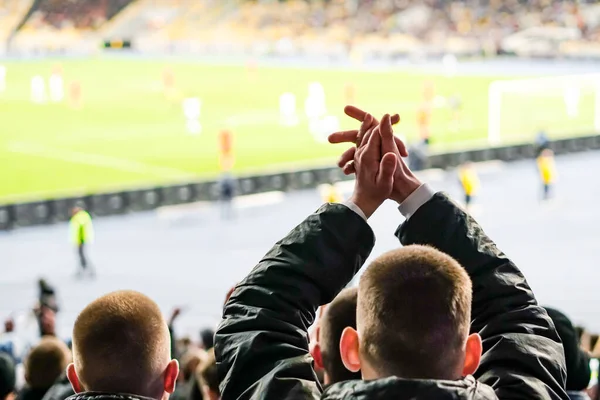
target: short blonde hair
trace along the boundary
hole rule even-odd
[[[418,379],[455,379],[453,375],[463,362],[463,350],[470,327],[472,292],[472,283],[466,271],[451,257],[431,247],[413,245],[389,252],[376,259],[367,269],[360,280],[357,308],[357,323],[361,338],[360,352],[383,374]]]
[[[157,304],[145,295],[134,291],[117,291],[96,299],[81,312],[75,323],[73,333],[73,350],[75,369],[80,382],[85,390],[94,391],[125,393],[147,396],[152,396],[162,385],[162,374],[170,359],[170,336],[166,322]]]

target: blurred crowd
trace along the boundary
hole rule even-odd
[[[468,56],[504,54],[551,56],[589,56],[598,54],[597,46],[600,33],[600,5],[593,1],[511,0],[422,1],[406,0],[299,0],[274,1],[210,0],[197,1],[189,0],[87,0],[74,2],[69,0],[2,0],[9,3],[31,4],[18,8],[0,5],[0,17],[2,8],[27,20],[21,25],[15,25],[17,39],[21,36],[30,38],[16,41],[18,48],[28,48],[29,42],[39,40],[33,33],[51,32],[61,39],[59,34],[93,34],[97,42],[103,40],[132,40],[140,51],[179,51],[204,53],[269,54],[283,55],[320,54],[357,59],[378,55],[387,57],[452,54]],[[65,41],[64,48],[71,42]]]

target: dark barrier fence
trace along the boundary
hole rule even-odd
[[[70,210],[75,206],[82,206],[95,216],[117,215],[137,211],[151,210],[163,206],[181,204],[200,201],[213,201],[219,198],[219,184],[216,180],[114,192],[13,204],[0,205],[0,230],[7,230],[20,227],[48,224],[66,221],[70,218]],[[271,191],[285,191],[312,188],[318,185],[348,179],[338,167],[325,167],[304,170],[258,175],[242,176],[237,179],[237,195],[245,195]],[[533,158],[535,154],[535,148],[531,143],[505,146],[473,149],[453,152],[430,154],[425,165],[430,168],[449,168],[457,166],[466,161],[478,162],[492,160],[510,161]],[[600,135],[592,135],[552,141],[551,146],[556,154],[562,154],[596,149],[600,149]]]

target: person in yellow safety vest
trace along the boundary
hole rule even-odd
[[[323,193],[324,201],[324,202],[331,203],[339,203],[343,200],[341,195],[337,189],[334,184],[327,184],[329,185],[325,185],[325,188]]]
[[[537,160],[537,164],[543,186],[543,199],[546,200],[550,198],[551,192],[551,185],[555,182],[556,178],[556,170],[553,151],[550,149],[544,149],[540,154]]]
[[[480,183],[478,176],[471,162],[465,162],[460,166],[459,171],[459,177],[464,193],[465,197],[465,204],[468,209],[475,195],[476,196],[479,189]]]
[[[91,216],[88,212],[79,207],[74,207],[72,210],[72,216],[70,220],[70,235],[71,241],[77,248],[77,253],[79,258],[80,268],[77,273],[78,277],[88,270],[93,278],[95,271],[90,265],[87,257],[85,251],[86,244],[93,242],[94,237],[94,233]]]

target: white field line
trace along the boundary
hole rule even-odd
[[[14,142],[8,145],[8,150],[12,152],[61,161],[107,168],[146,175],[150,174],[160,178],[177,179],[188,179],[196,177],[195,175],[185,171],[173,168],[155,166],[131,160],[123,159],[115,157],[89,153],[78,152],[26,142]]]

